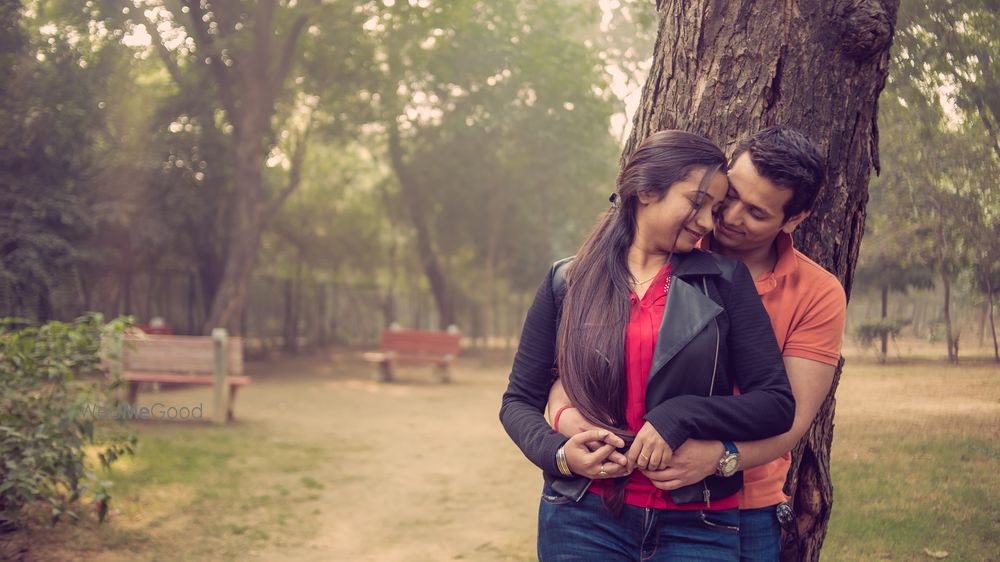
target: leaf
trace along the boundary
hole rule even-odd
[[[924,553],[932,558],[939,559],[943,559],[949,556],[949,552],[945,551],[933,551],[927,548],[923,550]]]

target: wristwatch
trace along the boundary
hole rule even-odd
[[[716,475],[724,477],[730,477],[736,473],[740,467],[740,458],[739,451],[733,442],[729,441],[722,441],[725,450],[719,461],[718,466],[716,471]]]

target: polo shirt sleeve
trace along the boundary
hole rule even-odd
[[[815,284],[819,288],[799,319],[789,330],[782,352],[783,357],[797,357],[811,360],[833,366],[838,365],[840,356],[846,317],[846,298],[844,290],[837,279],[828,274],[814,280]]]

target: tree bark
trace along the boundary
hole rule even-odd
[[[864,225],[871,169],[878,170],[877,100],[886,82],[898,0],[865,0],[760,2],[742,1],[724,3],[704,1],[658,2],[659,27],[653,62],[623,159],[653,131],[675,128],[704,134],[730,153],[740,139],[765,127],[777,124],[794,127],[812,138],[826,157],[828,185],[815,204],[812,217],[796,230],[796,246],[840,279],[849,297]],[[834,396],[841,369],[814,425],[793,452],[794,461],[786,486],[798,515],[797,531],[783,540],[783,559],[818,560],[833,501],[829,459],[835,401]]]

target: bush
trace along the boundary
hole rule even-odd
[[[882,338],[891,339],[895,339],[900,333],[902,328],[908,324],[908,321],[900,321],[889,319],[880,319],[861,323],[855,330],[855,338],[863,347],[873,346],[879,354],[880,360],[884,362],[886,358],[881,353],[876,344],[881,342]]]
[[[133,453],[136,437],[124,434],[121,427],[102,422],[102,414],[118,408],[115,390],[120,384],[120,380],[109,380],[101,352],[101,339],[121,336],[128,322],[122,318],[105,324],[101,316],[96,314],[80,318],[72,323],[52,322],[39,327],[26,326],[13,319],[0,320],[0,525],[23,524],[24,507],[38,503],[49,504],[53,525],[64,516],[78,518],[70,507],[84,497],[93,502],[101,522],[106,515],[110,498],[107,489],[111,483],[100,478],[93,464],[106,471],[120,456]],[[87,452],[96,450],[98,463],[88,459]]]

